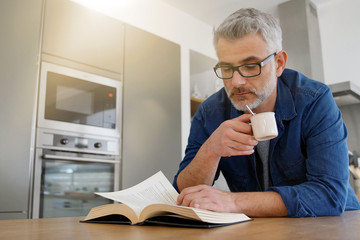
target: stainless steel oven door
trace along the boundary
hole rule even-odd
[[[90,210],[93,207],[109,203],[111,202],[93,193],[97,192],[103,192],[119,190],[119,178],[120,162],[117,156],[102,155],[57,151],[46,149],[36,149],[36,157],[33,198],[33,218],[63,217],[80,216],[85,216]]]

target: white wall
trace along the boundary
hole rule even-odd
[[[181,76],[182,114],[182,153],[184,154],[190,127],[190,56],[189,51],[191,49],[210,57],[216,59],[216,55],[212,43],[212,27],[189,15],[159,0],[126,0],[118,1],[104,0],[100,1],[94,0],[72,0],[113,17],[121,21],[149,32],[176,43],[181,46]]]
[[[326,3],[319,5],[318,11],[319,17],[319,24],[323,56],[324,78],[328,84],[336,83],[344,81],[351,81],[360,87],[360,76],[359,72],[360,60],[360,16],[358,12],[360,8],[360,1],[356,0],[328,0]],[[349,132],[347,143],[350,150],[360,153],[360,126],[359,122],[360,110],[360,103],[340,107],[341,113]]]
[[[324,75],[325,83],[330,84],[345,81],[352,81],[359,85],[360,85],[359,69],[360,63],[359,57],[360,55],[360,16],[359,12],[360,6],[360,1],[356,0],[331,0],[325,1],[323,0],[324,3],[318,5],[318,13],[319,25],[323,58]]]

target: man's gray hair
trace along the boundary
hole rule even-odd
[[[219,38],[223,38],[230,41],[238,39],[248,34],[253,33],[259,33],[263,38],[267,44],[269,51],[278,51],[282,50],[282,32],[278,20],[270,14],[265,13],[253,8],[245,8],[237,11],[232,14],[225,19],[214,31],[214,45],[216,49]]]

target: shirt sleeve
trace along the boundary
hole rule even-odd
[[[305,166],[306,164],[306,181],[300,184],[292,186],[280,186],[269,188],[268,190],[278,192],[282,198],[288,211],[288,215],[294,217],[336,215],[340,215],[345,209],[347,199],[349,175],[348,164],[347,130],[342,119],[341,113],[336,104],[329,89],[325,87],[319,90],[313,102],[306,107],[301,122],[302,140],[304,143],[306,155]]]
[[[177,184],[177,179],[178,175],[192,160],[195,156],[202,145],[206,140],[209,136],[209,135],[206,131],[204,126],[203,115],[204,109],[202,104],[200,104],[198,109],[194,116],[191,124],[190,133],[188,139],[188,143],[185,151],[185,155],[183,160],[181,162],[177,173],[174,178],[173,185],[178,192],[179,190]]]
[[[177,178],[179,174],[193,159],[203,144],[209,137],[211,134],[208,129],[206,125],[205,114],[205,109],[203,104],[200,104],[199,107],[192,120],[189,137],[188,138],[188,143],[185,152],[184,158],[181,162],[177,173],[174,178],[173,185],[178,192],[179,190],[177,184]],[[214,181],[219,177],[219,171],[217,171]]]

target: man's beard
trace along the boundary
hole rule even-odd
[[[245,112],[247,109],[246,105],[248,105],[251,109],[255,109],[256,108],[264,101],[269,97],[274,90],[277,84],[277,78],[275,74],[272,74],[273,77],[266,83],[262,90],[263,91],[260,91],[254,88],[244,88],[246,87],[233,88],[229,91],[225,88],[226,91],[229,98],[233,105],[237,110]],[[246,102],[247,98],[239,96],[234,96],[235,93],[240,93],[243,92],[247,92],[256,96],[255,100],[252,102]],[[235,97],[236,99],[233,98]]]

